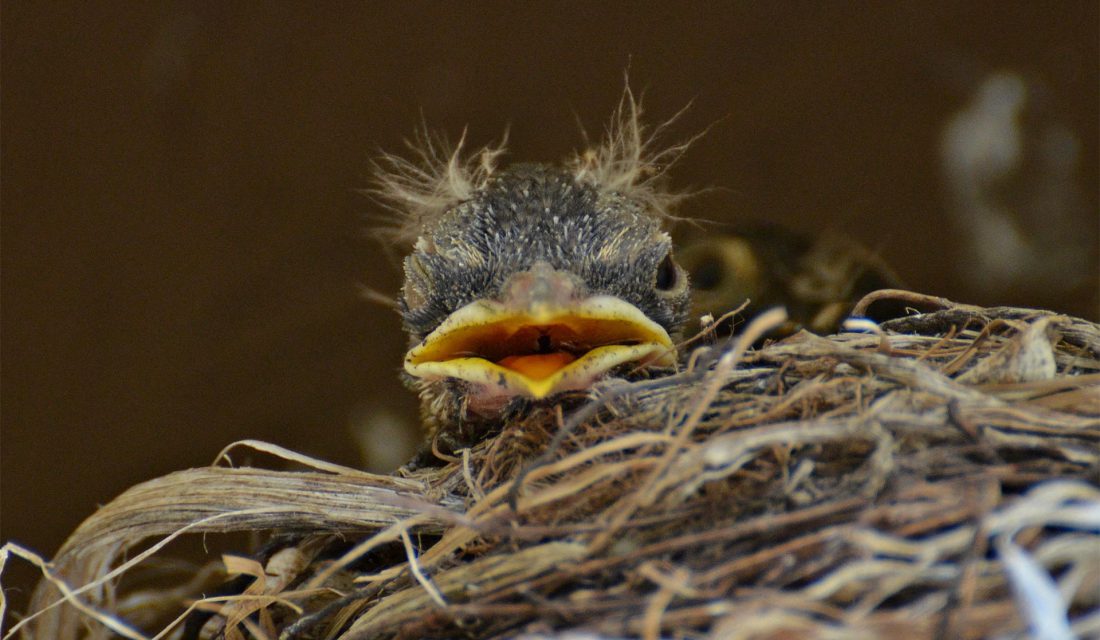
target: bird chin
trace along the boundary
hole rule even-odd
[[[625,364],[672,366],[675,362],[675,348],[667,332],[632,305],[612,296],[595,296],[569,305],[541,305],[518,311],[496,301],[476,301],[454,312],[406,356],[405,368],[410,375],[427,380],[451,378],[466,381],[470,386],[469,408],[481,414],[493,413],[514,397],[542,399],[561,392],[589,388],[596,379]]]

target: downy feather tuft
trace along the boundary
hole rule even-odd
[[[498,170],[498,160],[506,151],[507,134],[499,143],[484,146],[471,152],[465,152],[466,130],[455,146],[421,126],[412,140],[405,140],[412,158],[385,153],[374,162],[374,186],[368,190],[391,213],[380,233],[384,238],[410,244],[451,208],[474,197],[479,190],[484,188]],[[591,185],[601,193],[621,196],[641,203],[649,213],[659,217],[671,217],[671,209],[687,194],[668,190],[665,181],[667,171],[702,133],[682,143],[664,147],[658,146],[658,138],[688,107],[652,130],[642,122],[643,106],[628,84],[599,144],[574,153],[564,162],[579,183]]]

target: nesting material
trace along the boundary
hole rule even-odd
[[[315,468],[297,472],[216,466],[184,471],[136,486],[86,520],[48,566],[31,608],[36,614],[17,629],[37,638],[183,637],[185,625],[200,637],[249,638],[889,638],[1098,637],[1100,631],[1100,326],[1041,310],[971,307],[902,291],[875,292],[855,308],[861,314],[883,301],[925,311],[881,323],[849,323],[851,331],[824,338],[804,333],[753,350],[733,341],[697,345],[680,374],[637,382],[605,381],[584,397],[513,423],[446,464],[385,478],[298,458]],[[167,586],[143,586],[131,578],[165,556],[165,537],[239,531],[262,534],[268,544],[194,568]],[[238,576],[233,591],[202,599],[227,572]]]

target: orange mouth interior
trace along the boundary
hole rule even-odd
[[[576,360],[575,356],[566,352],[554,352],[554,353],[519,356],[508,356],[500,360],[497,364],[522,374],[529,378],[536,380],[546,379],[570,363]]]
[[[545,378],[597,347],[609,345],[631,345],[649,337],[640,333],[637,327],[626,321],[622,321],[566,316],[551,324],[532,324],[528,318],[510,318],[491,323],[468,326],[452,331],[447,336],[419,354],[419,361],[444,361],[458,357],[477,357],[535,378]]]
[[[664,366],[675,363],[675,352],[667,332],[632,305],[608,296],[596,296],[566,308],[545,306],[518,312],[493,301],[478,301],[454,312],[406,356],[405,371],[417,377],[462,379],[502,393],[538,398],[563,390],[583,388],[614,367],[631,362],[658,362]]]

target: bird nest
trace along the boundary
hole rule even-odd
[[[14,625],[38,638],[172,637],[277,638],[877,638],[1098,637],[1100,626],[1100,326],[1049,312],[1012,308],[978,308],[898,290],[865,297],[855,311],[864,315],[880,303],[909,308],[909,314],[877,324],[858,320],[837,336],[819,337],[805,332],[752,349],[751,344],[778,319],[764,315],[739,338],[714,340],[694,350],[681,373],[648,381],[604,381],[580,405],[535,413],[438,465],[384,477],[323,463],[263,443],[244,443],[310,468],[292,472],[228,466],[225,454],[215,466],[179,472],[133,487],[86,520],[49,564],[11,544],[5,550],[39,563],[45,576],[34,597],[31,616]],[[227,531],[259,534],[260,545],[199,566],[168,562],[173,546],[195,533],[228,545]]]

